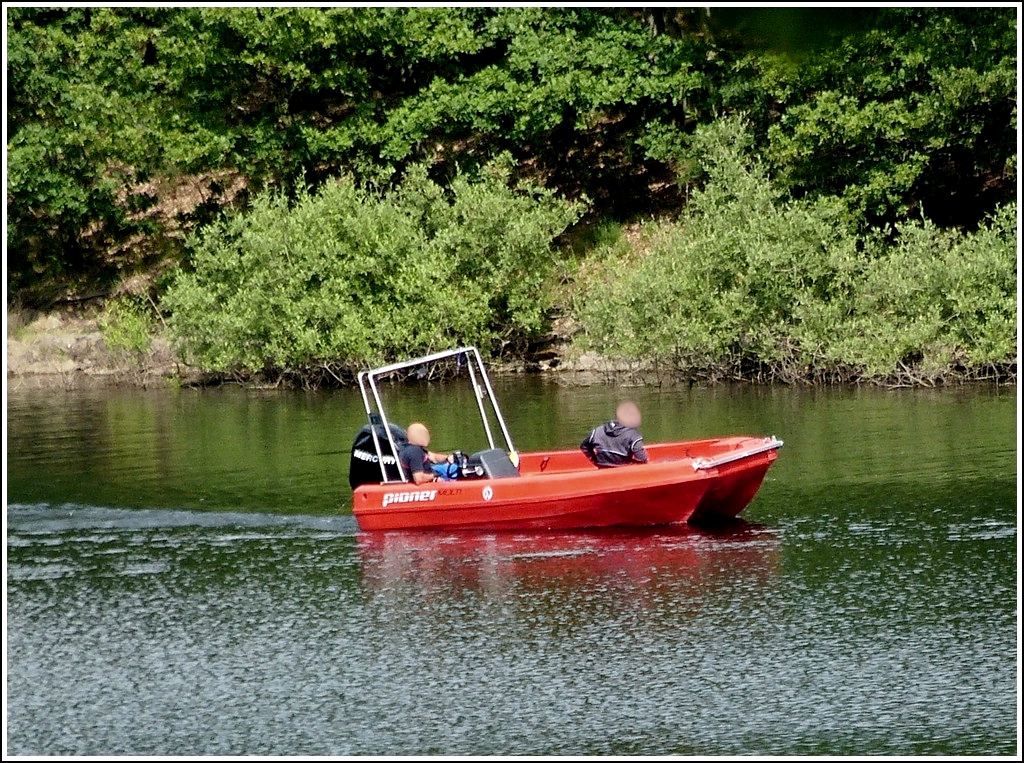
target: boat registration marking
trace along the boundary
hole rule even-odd
[[[439,490],[412,491],[393,493],[385,493],[382,502],[382,507],[386,507],[391,504],[398,503],[429,501],[435,500]]]

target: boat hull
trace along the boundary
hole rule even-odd
[[[536,452],[520,454],[519,477],[469,479],[416,485],[402,482],[361,485],[353,492],[353,512],[362,531],[413,530],[566,530],[606,527],[637,527],[706,522],[738,516],[749,504],[760,487],[781,443],[773,438],[733,437],[717,439],[648,445],[649,463],[597,470],[579,451]]]

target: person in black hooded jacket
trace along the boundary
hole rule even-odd
[[[595,465],[602,468],[634,463],[646,463],[649,459],[643,443],[643,438],[638,429],[641,424],[641,412],[635,403],[627,401],[617,406],[615,419],[595,428],[580,445],[581,450]]]

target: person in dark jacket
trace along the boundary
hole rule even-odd
[[[418,485],[427,482],[450,479],[448,469],[438,469],[438,465],[447,465],[453,460],[451,456],[429,451],[430,433],[427,427],[421,422],[412,422],[406,430],[407,442],[400,450],[399,458],[403,471],[407,479]]]
[[[635,403],[627,401],[617,406],[615,419],[595,428],[581,444],[581,451],[597,466],[603,468],[635,463],[646,463],[649,459],[643,443],[643,437],[638,429],[641,424],[641,412]]]

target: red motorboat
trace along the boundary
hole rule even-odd
[[[513,445],[477,349],[466,347],[360,373],[358,379],[369,421],[353,443],[350,480],[353,490],[353,513],[361,530],[565,530],[607,527],[642,527],[685,523],[702,524],[736,517],[750,504],[783,442],[773,437],[735,436],[647,445],[649,463],[599,469],[579,450],[518,453]],[[418,485],[408,481],[396,456],[405,432],[385,417],[377,384],[380,377],[453,360],[459,369],[466,368],[476,394],[481,420],[490,448],[460,459],[457,479]],[[495,421],[504,438],[504,447],[496,446],[491,427]]]

